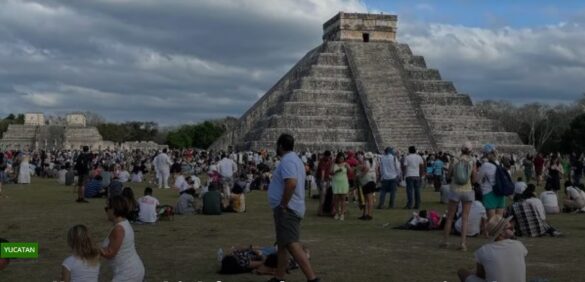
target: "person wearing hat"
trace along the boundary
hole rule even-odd
[[[385,150],[385,154],[381,157],[380,164],[380,174],[381,182],[382,186],[380,190],[380,195],[379,202],[377,208],[381,209],[384,204],[386,195],[388,193],[390,193],[390,200],[388,208],[394,208],[395,194],[397,184],[400,173],[400,165],[397,159],[394,154],[394,149],[388,146]]]
[[[496,214],[502,216],[504,212],[505,204],[505,196],[496,195],[493,191],[493,186],[495,185],[496,171],[497,168],[495,164],[497,157],[495,144],[486,144],[483,148],[484,157],[488,160],[482,164],[479,170],[477,179],[479,181],[483,196],[483,203],[487,212],[488,219],[492,217]]]
[[[525,258],[528,252],[526,248],[520,241],[514,240],[514,227],[510,221],[512,217],[504,218],[498,215],[493,215],[486,225],[486,229],[490,242],[484,245],[475,252],[476,268],[475,272],[465,269],[459,269],[458,274],[460,281],[526,281],[526,267]]]

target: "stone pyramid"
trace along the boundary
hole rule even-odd
[[[452,82],[442,80],[438,70],[426,68],[424,57],[413,55],[407,44],[397,43],[395,39],[397,17],[393,15],[358,14],[341,12],[324,24],[323,43],[309,52],[239,119],[238,125],[226,133],[212,145],[211,149],[225,149],[248,150],[273,149],[280,133],[291,133],[295,138],[295,149],[301,151],[344,150],[382,151],[385,147],[390,146],[403,150],[414,144],[420,150],[456,152],[464,141],[469,141],[478,146],[485,143],[495,143],[500,151],[518,152],[533,151],[533,147],[523,145],[517,133],[505,132],[497,122],[482,116],[473,106],[470,96],[458,93]]]

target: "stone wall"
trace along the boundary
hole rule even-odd
[[[369,40],[373,42],[377,41],[394,42],[396,35],[396,30],[397,16],[393,15],[362,14],[358,13],[345,13],[341,12],[335,16],[324,24],[323,27],[324,32],[323,37],[323,41],[363,41],[363,35],[368,33]]]

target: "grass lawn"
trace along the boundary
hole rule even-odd
[[[411,211],[399,209],[391,210],[375,210],[373,221],[356,220],[362,214],[352,205],[344,222],[316,216],[317,200],[307,199],[307,214],[302,223],[302,240],[311,250],[313,267],[323,281],[457,281],[456,270],[461,267],[474,268],[473,251],[487,241],[482,238],[470,238],[468,252],[437,248],[442,232],[407,231],[384,228],[385,223],[395,226],[407,221]],[[245,274],[226,276],[217,274],[216,252],[219,247],[254,245],[271,245],[274,241],[272,215],[267,203],[265,192],[255,191],[247,195],[247,213],[216,216],[176,216],[174,222],[164,221],[152,226],[134,225],[138,253],[145,263],[147,281],[265,281],[270,277]],[[0,281],[54,281],[60,278],[60,263],[70,254],[66,242],[66,232],[73,224],[86,224],[98,243],[108,235],[111,223],[107,221],[103,208],[106,200],[101,199],[93,200],[88,204],[77,204],[71,188],[56,184],[55,180],[34,178],[31,185],[4,185],[4,198],[0,198],[0,236],[14,242],[39,242],[40,256],[38,260],[13,260],[7,269],[0,273]],[[548,217],[548,222],[566,235],[561,238],[520,238],[527,248],[527,275],[529,279],[537,277],[547,278],[551,281],[585,281],[585,214],[562,214]],[[423,208],[443,212],[447,207],[438,203],[439,195],[428,188],[422,191]],[[177,192],[154,189],[154,195],[164,204],[175,204]],[[287,277],[288,281],[305,281],[300,270],[295,270]],[[102,263],[101,280],[107,281],[111,278],[107,264]],[[397,206],[402,207],[405,203],[404,188],[399,188]],[[135,194],[141,196],[145,185],[132,184]],[[452,236],[452,243],[459,239]]]

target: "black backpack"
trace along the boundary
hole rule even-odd
[[[89,172],[90,168],[91,157],[90,154],[86,153],[81,153],[83,154],[79,155],[77,159],[75,168],[78,173],[80,172],[85,173],[85,172]]]
[[[508,171],[502,166],[490,161],[491,163],[496,166],[495,181],[493,188],[493,192],[498,196],[509,196],[513,194],[515,190],[515,186]]]

